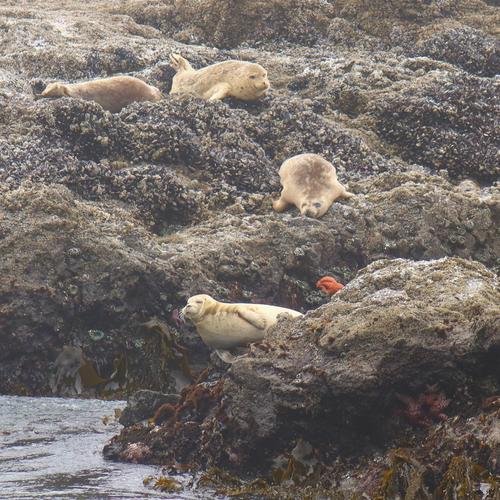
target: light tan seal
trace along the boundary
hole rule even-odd
[[[264,96],[270,85],[266,70],[258,64],[249,62],[232,60],[226,61],[195,70],[186,59],[177,54],[173,54],[169,57],[176,74],[173,79],[170,94],[185,94],[209,100],[220,100],[226,97],[233,97],[245,101],[254,101]]]
[[[306,153],[295,156],[286,160],[281,166],[279,172],[280,180],[283,188],[279,199],[273,202],[273,207],[278,213],[283,211],[292,203],[300,210],[301,214],[314,218],[318,218],[324,215],[335,200],[340,198],[345,199],[351,198],[355,195],[347,191],[345,187],[338,181],[335,168],[332,164],[319,155]]]
[[[269,305],[242,303],[222,303],[205,294],[190,296],[185,307],[181,310],[181,314],[195,325],[198,332],[205,344],[214,349],[228,349],[248,345],[249,343],[261,341],[270,327],[276,323],[279,314],[287,314],[293,317],[301,317],[302,313],[286,308]]]
[[[89,101],[94,101],[101,105],[104,109],[113,112],[119,112],[121,109],[134,102],[149,101],[158,101],[163,98],[160,90],[153,86],[147,84],[138,78],[127,76],[119,76],[108,78],[72,84],[56,83],[49,84],[41,94],[42,97],[61,97],[66,96],[83,99]]]

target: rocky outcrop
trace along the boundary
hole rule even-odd
[[[493,77],[500,72],[500,47],[497,40],[493,36],[488,36],[480,30],[466,26],[452,25],[447,28],[436,30],[429,30],[429,36],[422,35],[417,46],[418,53],[435,59],[445,61],[458,66],[472,73],[480,76]]]
[[[122,459],[129,442],[144,445],[151,451],[148,460],[163,463],[175,460],[200,466],[217,465],[239,469],[255,468],[268,472],[275,457],[292,449],[297,439],[304,439],[315,451],[316,459],[328,464],[346,457],[357,459],[374,446],[381,448],[396,443],[402,427],[419,422],[425,427],[446,419],[448,415],[461,414],[472,405],[480,405],[481,398],[498,389],[498,371],[492,362],[500,353],[499,295],[497,278],[480,264],[455,258],[432,261],[381,260],[367,267],[327,304],[297,320],[283,319],[273,328],[263,346],[254,346],[248,356],[235,360],[221,383],[206,382],[185,390],[176,410],[159,428],[125,430],[105,449],[111,457]],[[495,470],[494,439],[492,435],[484,446],[483,466]],[[436,469],[434,481],[447,480]]]
[[[2,257],[0,264],[0,335],[2,343],[0,389],[1,393],[50,394],[54,391],[71,394],[86,389],[89,394],[128,390],[145,386],[169,392],[176,389],[173,367],[177,365],[182,375],[175,338],[166,324],[154,319],[166,314],[171,290],[161,264],[166,257],[137,221],[125,211],[115,207],[111,209],[77,200],[66,188],[32,187],[26,186],[0,196],[0,245]],[[67,359],[72,353],[58,357],[66,346],[74,346],[82,349],[73,369]],[[75,386],[75,377],[79,369],[80,382]]]
[[[161,390],[171,390],[172,378],[156,376],[155,369],[159,366],[170,369],[161,357],[151,360],[147,356],[172,355],[168,349],[145,351],[145,340],[175,342],[175,323],[170,323],[170,313],[191,295],[203,291],[223,300],[252,301],[282,304],[305,311],[321,303],[323,298],[313,285],[321,275],[332,274],[344,281],[349,281],[356,271],[376,259],[395,257],[425,259],[457,255],[495,266],[500,244],[497,229],[499,194],[465,186],[454,188],[443,179],[416,174],[387,174],[352,185],[357,197],[347,202],[336,203],[320,221],[295,216],[296,211],[281,215],[254,215],[245,212],[269,207],[270,200],[243,200],[229,208],[227,214],[191,228],[161,237],[151,234],[133,215],[115,205],[83,201],[61,186],[43,188],[27,185],[0,195],[0,249],[3,254],[0,285],[3,308],[0,331],[4,342],[3,391],[12,392],[19,383],[29,392],[47,392],[51,365],[64,345],[83,345],[85,355],[98,367],[102,380],[113,374],[117,359],[127,358],[126,385],[132,387],[146,386]],[[91,332],[101,332],[98,339],[93,339]],[[160,323],[148,323],[156,317]]]
[[[436,170],[445,169],[454,177],[462,178],[469,177],[491,182],[498,178],[499,171],[497,153],[498,148],[496,134],[498,127],[496,120],[495,101],[499,86],[497,82],[461,74],[461,77],[442,74],[419,82],[419,89],[398,95],[388,97],[384,102],[376,103],[377,128],[382,137],[397,148],[403,158],[429,167]],[[465,122],[456,110],[468,108],[468,118]]]
[[[126,2],[118,7],[112,6],[107,8],[112,12],[125,13],[142,25],[149,25],[161,30],[167,36],[183,42],[205,44],[222,48],[234,48],[241,44],[264,45],[289,42],[301,45],[312,45],[319,42],[323,43],[332,34],[341,43],[349,42],[348,38],[354,32],[362,35],[355,40],[359,45],[360,39],[377,38],[387,47],[398,41],[398,31],[415,40],[418,36],[420,28],[430,26],[437,20],[442,24],[450,19],[481,26],[494,33],[495,29],[495,11],[482,0],[462,0],[458,2],[445,2],[401,0],[388,2],[383,0],[343,0],[334,2],[315,0],[305,2],[298,0],[241,0],[237,3],[226,0],[183,0],[175,2],[171,0]]]
[[[334,16],[334,9],[329,3],[316,0],[305,2],[294,0],[285,0],[257,1],[243,0],[236,3],[226,0],[205,0],[201,1],[183,0],[176,2],[169,0],[153,2],[131,2],[120,8],[120,12],[126,12],[139,22],[159,28],[166,34],[184,42],[194,41],[224,48],[234,47],[243,42],[258,43],[262,41],[279,40],[287,40],[304,44],[314,44],[325,34],[330,21]]]

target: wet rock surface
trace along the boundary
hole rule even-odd
[[[498,468],[495,396],[500,392],[498,365],[498,284],[493,273],[499,270],[498,109],[498,5],[480,0],[440,1],[207,1],[136,0],[80,3],[38,0],[25,4],[7,0],[0,7],[0,268],[0,393],[126,397],[141,408],[107,450],[108,457],[135,462],[185,462],[197,467],[217,465],[242,473],[257,469],[269,479],[265,491],[247,490],[253,494],[283,497],[282,485],[292,488],[295,499],[311,490],[323,496],[331,490],[381,498],[452,498],[457,487],[473,498],[494,498]],[[214,365],[194,329],[180,325],[176,311],[195,293],[209,293],[219,300],[277,304],[308,313],[300,322],[281,321],[266,342],[230,366]],[[172,50],[183,55],[197,68],[233,58],[256,62],[268,69],[272,89],[259,103],[211,102],[168,95],[174,73],[167,61]],[[319,153],[335,165],[339,179],[356,197],[335,203],[320,221],[301,217],[295,209],[276,215],[270,206],[280,190],[278,168],[286,158],[304,152]],[[95,103],[71,99],[38,99],[45,85],[54,81],[73,82],[129,73],[161,89],[166,98],[156,103],[135,103],[112,115]],[[316,280],[329,274],[348,286],[331,299],[315,288]],[[181,395],[179,402],[147,397],[137,389]],[[227,489],[229,477],[215,472],[204,479]],[[156,427],[140,426],[134,421],[150,419],[158,409]]]

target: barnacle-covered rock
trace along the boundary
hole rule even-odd
[[[93,352],[106,357],[109,369],[99,375],[106,380],[114,370],[111,352],[123,371],[132,372],[129,348],[137,355],[153,356],[154,361],[134,364],[140,374],[138,386],[168,390],[157,376],[153,378],[154,366],[173,364],[182,366],[182,357],[171,329],[178,326],[170,314],[191,295],[204,291],[222,300],[267,302],[305,310],[325,300],[314,288],[319,277],[332,274],[345,284],[356,271],[376,259],[398,257],[425,259],[456,255],[478,260],[492,267],[496,267],[499,242],[496,222],[499,195],[493,190],[455,188],[443,179],[419,174],[385,174],[352,184],[357,196],[349,201],[335,203],[322,219],[313,220],[296,215],[294,210],[284,214],[245,214],[244,210],[228,213],[187,228],[159,236],[152,234],[128,211],[109,201],[106,205],[82,200],[61,186],[26,185],[0,194],[0,249],[2,253],[0,289],[3,300],[2,330],[13,349],[25,342],[31,361],[41,363],[29,369],[30,376],[43,377],[49,360],[54,360],[63,346],[83,342],[86,357],[94,360]],[[28,360],[8,357],[6,387],[9,391],[29,372],[12,367],[28,366]],[[32,389],[42,392],[48,389],[38,378]]]
[[[26,186],[0,195],[0,337],[3,345],[0,367],[0,393],[16,393],[22,388],[24,393],[47,394],[54,392],[61,394],[123,394],[124,390],[144,387],[171,392],[176,390],[175,372],[182,373],[182,353],[177,350],[175,333],[166,326],[162,329],[149,327],[149,321],[168,309],[172,294],[163,266],[166,256],[158,244],[151,240],[145,228],[128,212],[115,206],[107,207],[78,200],[66,187]]]
[[[220,299],[235,300],[241,297],[279,301],[286,305],[293,295],[294,307],[304,307],[307,295],[320,277],[333,273],[343,284],[351,279],[354,272],[379,258],[405,257],[417,260],[456,255],[477,260],[491,267],[497,266],[500,238],[496,227],[499,205],[498,189],[465,191],[453,187],[444,179],[417,173],[397,174],[388,173],[351,184],[350,188],[358,195],[348,201],[336,202],[322,218],[314,221],[297,215],[295,208],[281,215],[224,215],[165,238],[171,247],[177,249],[175,260],[177,267],[190,266],[192,276],[184,282],[198,281],[198,287]],[[293,293],[288,286],[289,278],[308,282],[307,288],[293,287]],[[196,255],[197,266],[191,266],[192,255]],[[290,296],[281,293],[285,290],[290,290]],[[207,234],[211,239],[211,244],[207,244]]]
[[[242,0],[235,2],[228,0],[183,0],[176,2],[169,0],[157,2],[129,2],[119,8],[119,12],[126,12],[140,23],[149,24],[182,41],[194,41],[222,47],[234,47],[243,42],[252,43],[274,40],[285,40],[297,43],[312,44],[320,39],[327,29],[330,20],[334,15],[333,7],[327,2],[316,0],[305,2],[294,0]]]
[[[157,427],[137,426],[108,455],[135,462],[163,462],[175,451],[177,460],[219,463],[238,470],[255,462],[274,471],[274,483],[242,483],[216,468],[203,476],[223,493],[283,498],[282,482],[288,496],[328,497],[334,491],[348,498],[366,493],[372,497],[451,496],[458,490],[491,498],[499,492],[490,472],[498,466],[498,434],[493,425],[498,386],[496,341],[481,309],[489,298],[474,288],[481,282],[488,291],[492,276],[477,263],[424,261],[448,256],[477,261],[494,270],[499,267],[497,132],[498,8],[493,0],[274,0],[270,1],[160,0],[88,1],[84,12],[77,1],[35,0],[0,4],[0,341],[0,392],[119,397],[141,388],[176,393],[194,379],[200,383],[184,389],[179,402],[147,401],[139,418],[153,418]],[[193,328],[182,331],[177,311],[189,296],[203,291],[225,301],[272,303],[306,311],[328,304],[306,317],[307,329],[282,322],[271,339],[240,360],[220,382],[221,372],[203,372],[209,355]],[[168,95],[174,73],[168,62],[171,51],[183,54],[196,69],[232,58],[260,63],[268,70],[272,88],[257,104],[228,99],[217,103]],[[295,210],[275,215],[270,205],[279,190],[277,171],[285,158],[305,151],[321,154],[335,165],[339,178],[357,197],[336,203],[321,220],[304,219]],[[127,73],[158,87],[166,97],[159,103],[135,103],[113,115],[94,103],[68,99],[37,99],[47,83],[58,80],[70,82]],[[331,300],[314,286],[325,275],[348,285]],[[378,262],[349,284],[358,271],[376,260],[403,257],[414,262]],[[332,371],[326,381],[315,363],[326,358]],[[243,395],[272,402],[253,406]],[[319,353],[306,368],[303,362],[314,349]],[[312,383],[303,412],[301,396]],[[479,396],[487,397],[481,415]],[[477,306],[472,320],[469,299]],[[370,371],[377,355],[380,369]],[[436,369],[440,347],[443,365]],[[478,340],[472,348],[463,338]]]
[[[418,81],[401,93],[386,96],[383,100],[374,103],[372,109],[377,118],[377,129],[382,138],[394,146],[404,159],[415,162],[436,170],[445,169],[453,178],[463,178],[470,177],[487,182],[497,179],[499,172],[498,153],[499,139],[496,103],[499,87],[498,82],[465,74],[437,73]]]
[[[437,31],[432,30],[429,35],[422,34],[416,47],[417,53],[439,60],[445,61],[456,65],[472,73],[482,76],[493,77],[500,72],[500,47],[498,41],[493,37],[487,35],[480,30],[465,26],[454,26]]]

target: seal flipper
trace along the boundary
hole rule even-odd
[[[277,200],[273,201],[273,202],[272,206],[275,211],[280,213],[286,210],[286,209],[290,204],[289,202],[285,201],[285,200],[282,196]]]
[[[350,192],[345,189],[344,190],[340,197],[343,199],[349,199],[356,196],[355,195],[355,194]]]
[[[220,359],[225,363],[230,364],[232,364],[239,359],[247,357],[248,353],[247,354],[237,355],[236,356],[227,350],[221,349],[215,349],[215,352]]]
[[[228,350],[219,349],[215,349],[215,352],[217,355],[224,363],[231,364],[235,361],[236,357],[231,354]]]
[[[210,101],[217,100],[221,100],[228,96],[229,95],[230,87],[227,83],[221,83],[217,85],[212,89],[212,93],[208,99]]]
[[[193,69],[188,60],[184,58],[180,55],[178,54],[172,53],[169,57],[171,65],[176,72],[180,72],[189,71],[193,70]]]
[[[267,322],[260,315],[254,311],[247,309],[242,310],[238,309],[237,312],[238,316],[245,321],[246,321],[256,328],[260,330],[265,330],[267,326]]]

